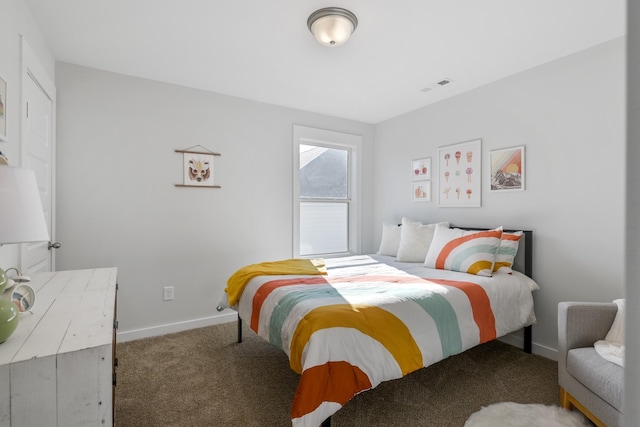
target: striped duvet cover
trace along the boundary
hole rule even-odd
[[[316,427],[337,411],[356,394],[375,387],[383,381],[399,378],[411,372],[536,322],[531,291],[537,287],[533,281],[518,272],[484,277],[442,270],[427,269],[420,264],[398,263],[389,257],[370,255],[325,260],[328,274],[308,276],[276,275],[254,277],[247,283],[237,306],[240,316],[260,336],[280,348],[288,355],[291,368],[301,376],[291,409],[292,426]]]

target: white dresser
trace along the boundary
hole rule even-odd
[[[19,427],[54,426],[63,427],[86,426],[113,426],[113,407],[115,376],[117,273],[117,268],[94,269],[43,273],[33,276],[30,285],[36,292],[36,300],[31,312],[21,315],[17,329],[0,347],[0,427]]]

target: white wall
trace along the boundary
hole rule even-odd
[[[467,93],[376,125],[374,157],[374,224],[400,220],[403,215],[426,221],[447,220],[455,224],[487,227],[526,228],[534,231],[534,277],[543,289],[535,293],[537,324],[533,329],[534,350],[550,356],[548,349],[557,349],[557,302],[567,300],[610,301],[623,295],[625,176],[625,44],[621,38],[496,82]],[[432,156],[435,167],[438,146],[482,138],[483,169],[482,208],[437,208],[437,178],[432,182],[435,201],[430,203],[410,202],[408,168],[412,159]],[[526,145],[526,192],[489,193],[489,150]],[[379,226],[375,231],[376,241],[380,238],[381,231]]]
[[[563,300],[611,300],[623,294],[624,190],[624,43],[619,39],[380,124],[374,128],[367,125],[64,64],[57,64],[58,106],[58,236],[64,247],[58,251],[58,269],[117,265],[120,269],[120,331],[131,331],[202,318],[210,322],[211,310],[229,274],[245,263],[291,255],[291,127],[293,123],[361,134],[365,141],[363,250],[374,251],[379,240],[381,221],[398,221],[404,215],[425,220],[446,220],[467,225],[533,228],[536,236],[535,276],[543,289],[536,294],[538,324],[534,329],[534,341],[542,348],[556,348],[556,302]],[[437,147],[482,137],[485,169],[482,208],[438,208],[436,203],[410,203],[407,167],[411,159],[437,155]],[[8,144],[0,143],[0,149],[14,159],[19,158],[19,128],[20,34],[24,34],[53,80],[54,61],[22,0],[4,0],[0,5],[0,75],[9,84]],[[527,191],[520,193],[488,193],[488,150],[516,145],[527,145]],[[175,188],[173,184],[180,181],[180,156],[172,150],[199,144],[222,153],[215,166],[220,190]],[[6,267],[17,263],[17,247],[0,247],[0,264]],[[176,300],[169,303],[161,302],[162,286],[176,285]],[[375,159],[372,149],[375,131]]]
[[[292,257],[292,125],[297,124],[363,135],[363,230],[371,230],[371,177],[373,126],[254,102],[182,87],[85,68],[59,62],[56,67],[58,96],[57,182],[58,188],[58,240],[63,244],[57,253],[57,269],[70,269],[107,266],[118,266],[120,290],[118,304],[121,336],[125,339],[172,330],[165,328],[149,331],[144,329],[201,319],[206,323],[218,314],[215,307],[229,276],[244,264]],[[182,155],[173,151],[199,145],[221,154],[214,163],[215,182],[222,189],[178,188],[173,185],[182,182]],[[162,287],[175,285],[175,301],[162,302]],[[364,233],[363,248],[373,248],[370,233]],[[192,322],[181,327],[198,326]]]
[[[640,325],[640,284],[638,278],[640,274],[640,186],[640,169],[636,165],[640,163],[640,25],[640,3],[629,1],[628,8],[627,96],[627,125],[628,129],[627,152],[627,194],[626,225],[628,232],[626,242],[626,300],[627,308],[625,325]],[[640,407],[637,403],[640,395],[640,330],[635,327],[626,327],[625,395],[624,410],[625,426],[630,427],[636,425],[640,417]]]
[[[0,5],[0,77],[7,83],[7,99],[2,99],[5,106],[8,142],[0,142],[0,149],[9,159],[9,164],[13,166],[20,166],[21,146],[21,123],[20,119],[21,91],[21,35],[25,39],[32,49],[51,81],[54,81],[54,71],[55,63],[29,11],[22,0],[1,0]],[[0,268],[7,269],[11,267],[18,267],[19,245],[5,245],[0,248]]]

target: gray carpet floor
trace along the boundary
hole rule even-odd
[[[118,344],[117,351],[119,361],[115,403],[117,427],[143,427],[290,426],[289,411],[299,377],[290,368],[285,354],[257,336],[245,326],[243,343],[237,344],[236,323],[229,323],[163,336]],[[525,354],[522,350],[498,341],[492,341],[410,374],[401,379],[382,383],[374,389],[357,395],[332,417],[332,427],[461,426],[471,414],[490,404],[503,401],[558,405],[557,362],[535,355]]]

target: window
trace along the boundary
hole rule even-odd
[[[307,257],[356,253],[359,248],[359,231],[357,226],[359,210],[357,194],[357,161],[361,140],[360,136],[298,126],[294,127],[294,256]]]

